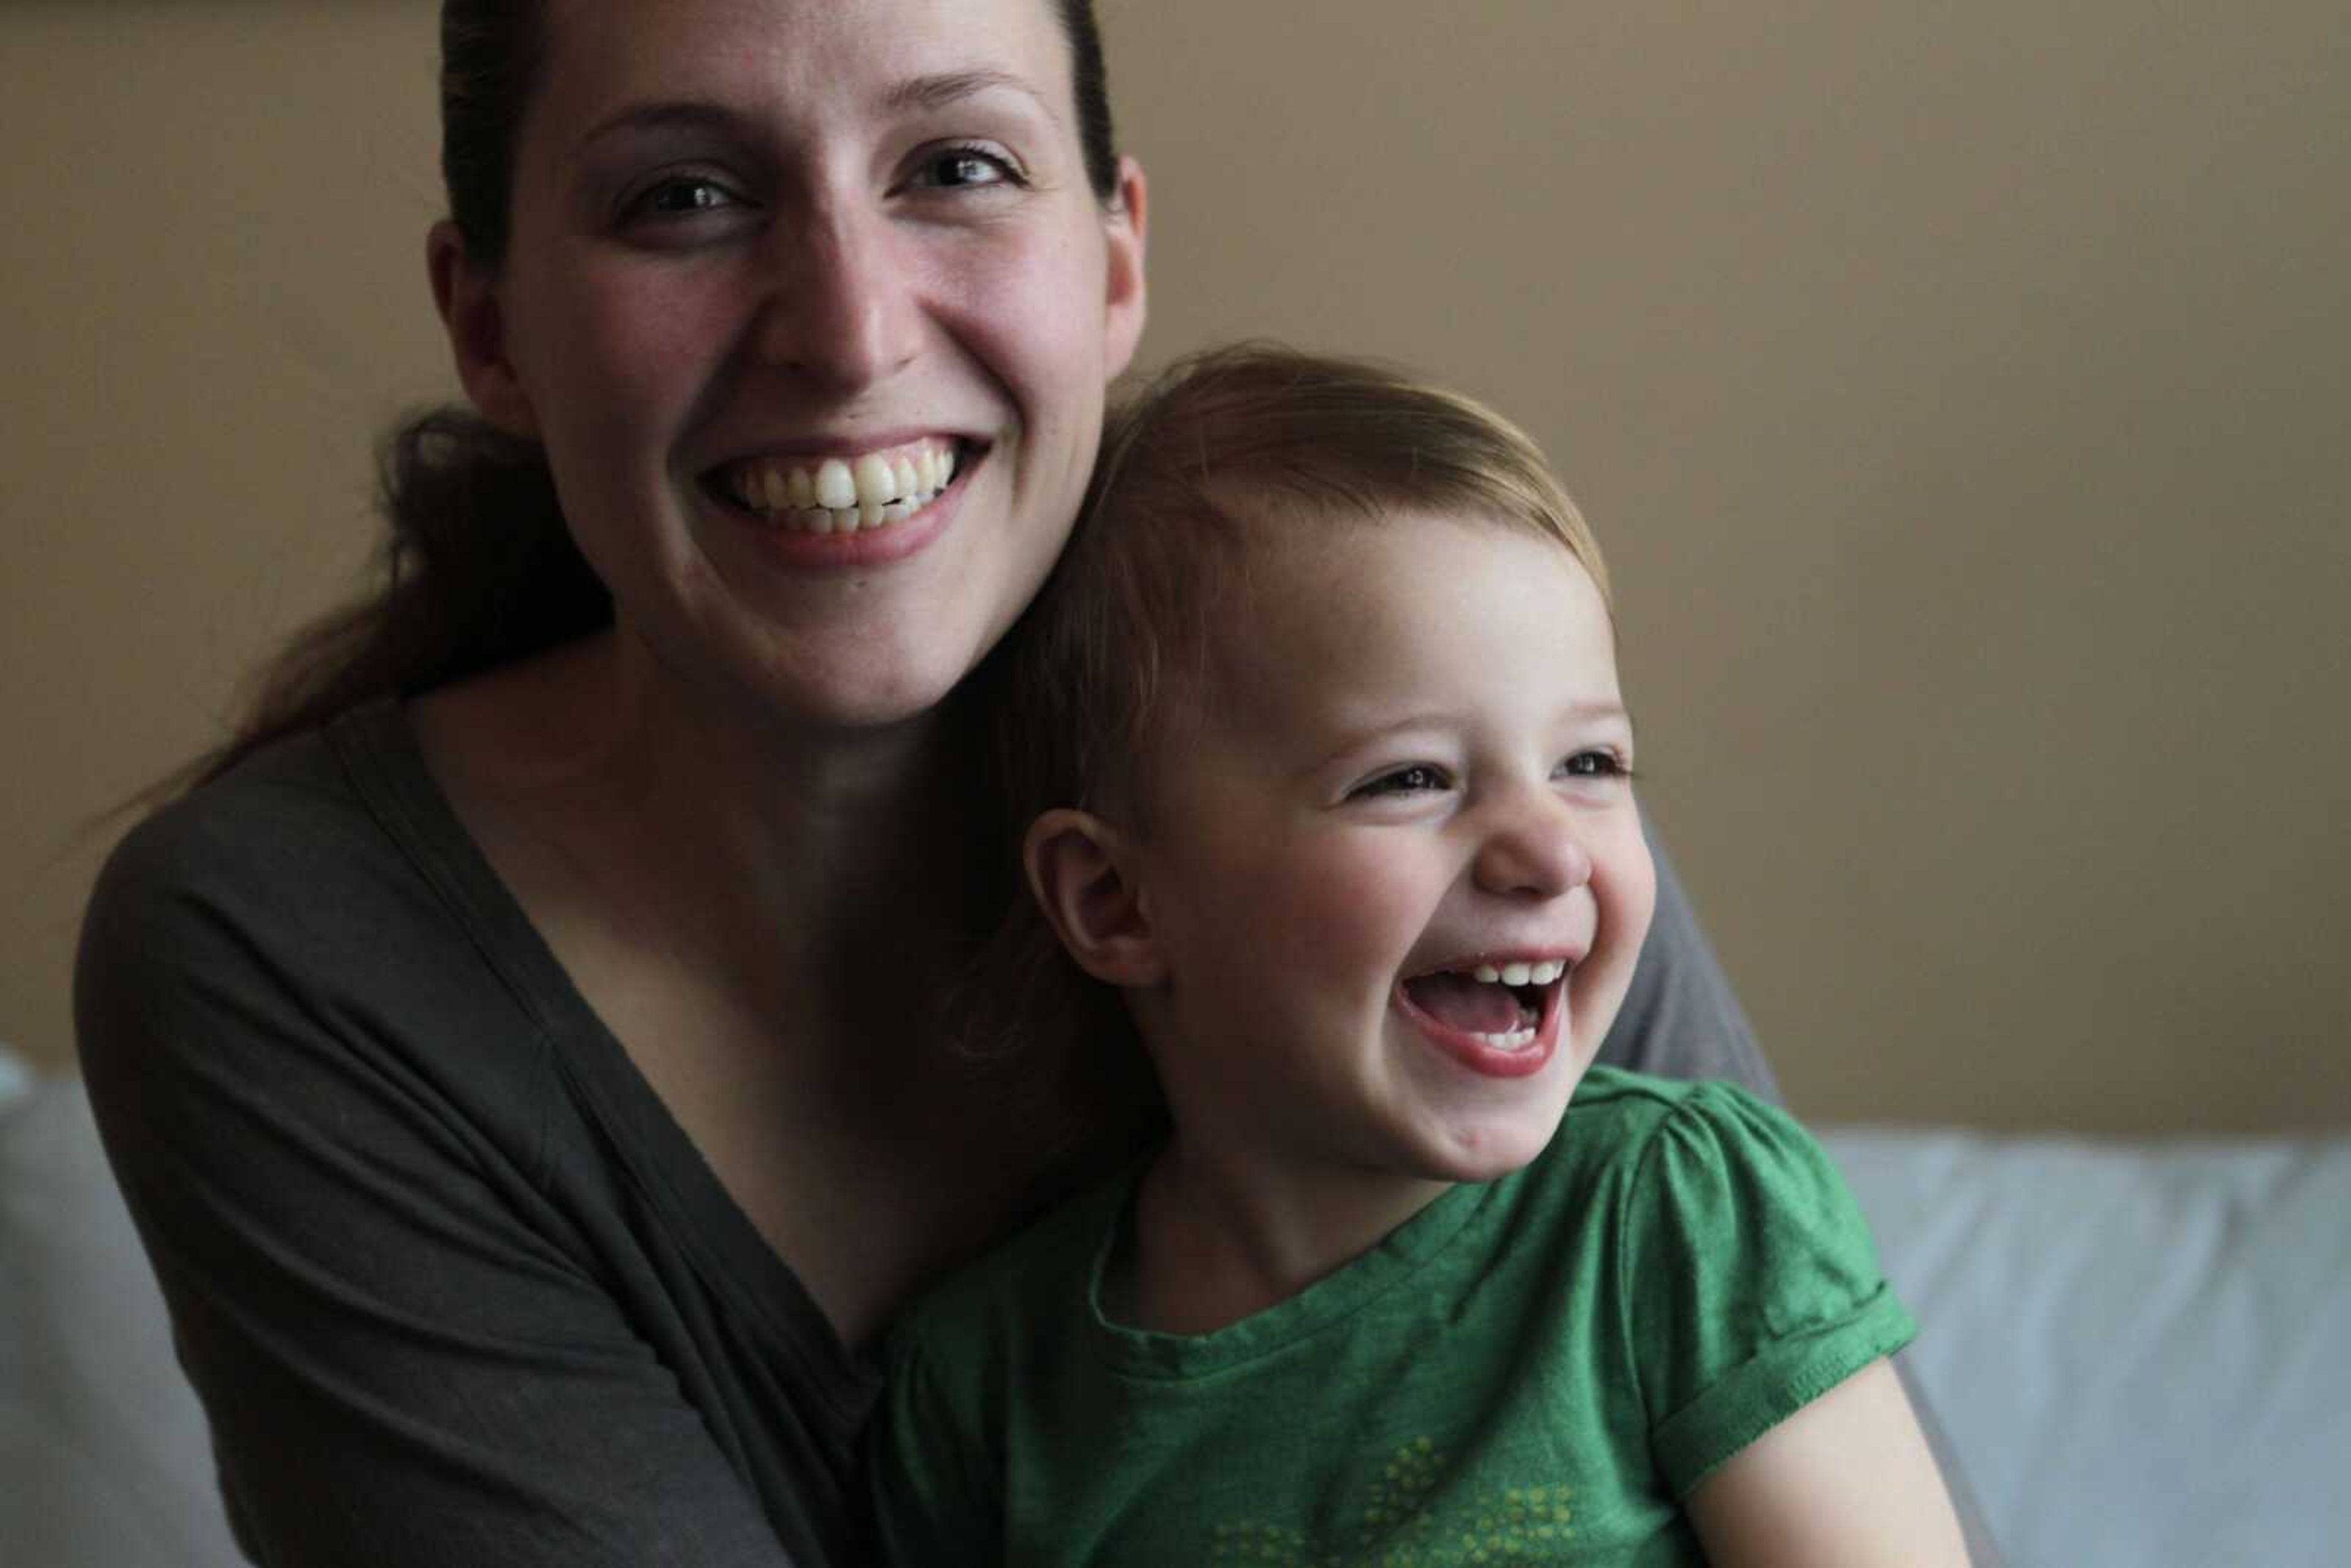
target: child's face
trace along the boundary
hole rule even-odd
[[[1276,546],[1252,551],[1235,617],[1221,629],[1202,722],[1155,770],[1147,830],[1135,842],[1140,895],[1165,964],[1165,982],[1131,995],[1187,1149],[1249,1166],[1297,1159],[1433,1180],[1484,1180],[1525,1164],[1546,1144],[1625,994],[1654,903],[1654,875],[1627,774],[1633,737],[1619,690],[1609,617],[1593,582],[1560,545],[1479,520],[1406,513],[1369,525],[1301,519]]]

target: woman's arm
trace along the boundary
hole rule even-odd
[[[1901,1385],[1886,1361],[1870,1364],[1770,1430],[1700,1482],[1687,1499],[1687,1509],[1712,1563],[1725,1568],[1965,1568],[1970,1561],[1954,1506]]]
[[[115,857],[91,906],[77,972],[78,1020],[86,1072],[110,1158],[164,1291],[180,1356],[209,1415],[224,1499],[240,1546],[264,1568],[789,1568],[778,1531],[728,1459],[726,1424],[699,1407],[711,1371],[657,1353],[646,1316],[628,1311],[586,1233],[600,1220],[562,1201],[526,1095],[480,1088],[508,1081],[460,1065],[490,1040],[469,1027],[468,1011],[496,1001],[426,929],[395,862],[354,862],[332,831],[309,832],[312,799],[284,789],[257,802],[272,831],[257,847],[248,820],[225,837],[205,816],[140,833]],[[543,1043],[524,1028],[504,1042],[512,1060],[540,1061]],[[451,1070],[439,1072],[412,1048],[436,1030]]]

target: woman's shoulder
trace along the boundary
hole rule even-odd
[[[401,709],[386,701],[266,747],[134,825],[109,856],[86,910],[75,968],[77,1035],[92,1086],[210,1069],[254,1082],[290,1072],[294,1060],[348,1062],[363,1054],[381,1071],[449,1072],[453,1040],[530,1033],[494,956],[516,939],[492,918],[473,853],[423,768]],[[505,1071],[537,1067],[507,1052]]]
[[[153,811],[129,831],[108,856],[93,893],[89,919],[101,933],[118,919],[135,919],[151,940],[158,926],[202,911],[217,915],[233,907],[264,922],[333,904],[378,862],[404,858],[401,837],[386,821],[386,807],[415,786],[401,777],[403,750],[413,756],[400,711],[387,701],[354,711],[323,727],[278,739]]]

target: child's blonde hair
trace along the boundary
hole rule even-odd
[[[1213,684],[1219,604],[1248,569],[1248,550],[1285,530],[1379,522],[1402,510],[1459,517],[1554,540],[1584,569],[1607,601],[1608,578],[1592,533],[1530,436],[1485,405],[1379,364],[1251,342],[1206,351],[1175,363],[1110,413],[1093,480],[1071,540],[1039,598],[999,650],[986,676],[1007,854],[1040,811],[1067,805],[1147,826],[1150,769],[1197,716]],[[981,958],[964,1033],[974,1049],[993,1057],[1033,1042],[1066,1042],[1127,1027],[1117,998],[1076,969],[1024,893]]]
[[[1589,528],[1530,436],[1487,406],[1372,361],[1313,355],[1255,341],[1207,351],[1176,362],[1112,412],[1081,517],[1055,572],[1014,636],[998,727],[1011,809],[1030,815],[1057,804],[1148,811],[1147,767],[1195,707],[1217,652],[1217,612],[1233,581],[1246,572],[1248,549],[1283,533],[1341,520],[1374,524],[1401,510],[1458,516],[1556,540],[1609,598],[1607,573]]]

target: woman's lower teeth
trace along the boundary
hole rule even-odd
[[[793,509],[766,514],[768,520],[789,531],[800,531],[820,534],[850,533],[883,527],[913,514],[934,497],[930,496],[920,496],[912,499],[878,505],[868,503],[856,507]]]

